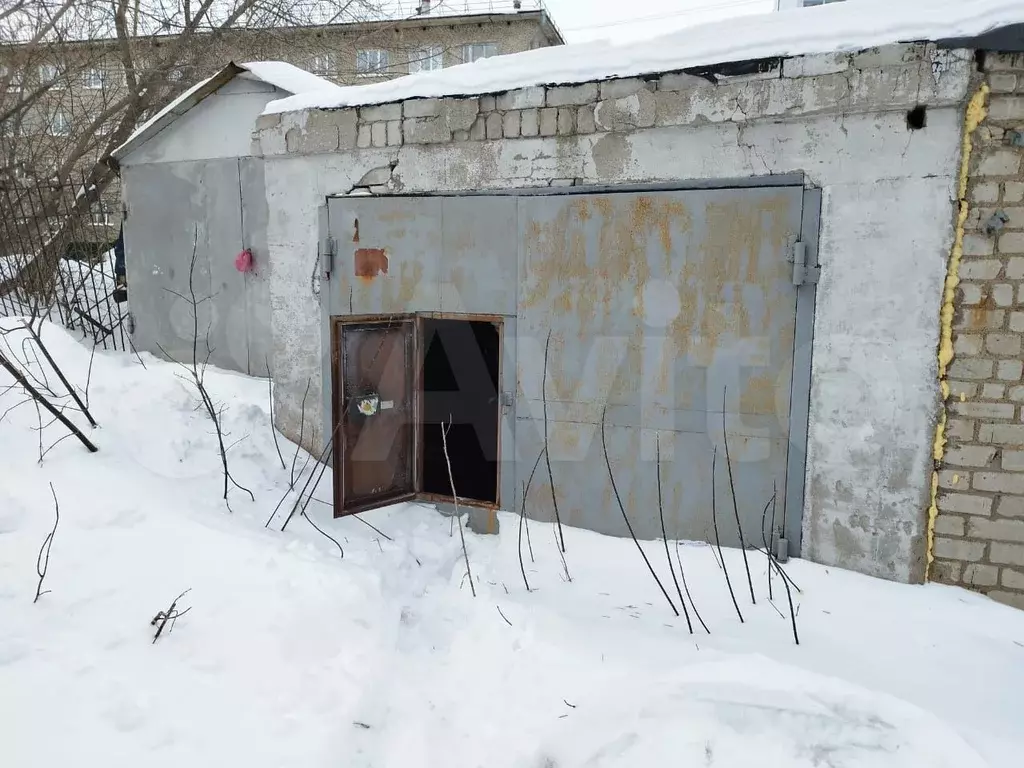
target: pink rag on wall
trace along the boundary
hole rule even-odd
[[[236,256],[235,263],[236,269],[241,272],[248,272],[252,270],[253,266],[252,254],[249,249],[245,249]]]

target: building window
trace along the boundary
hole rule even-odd
[[[22,84],[22,74],[5,66],[0,68],[0,81],[8,91],[15,92],[21,90]]]
[[[38,74],[40,83],[45,84],[54,82],[58,76],[58,70],[56,66],[52,64],[44,64],[39,67]]]
[[[333,53],[327,53],[319,54],[312,57],[310,61],[310,68],[313,73],[322,76],[333,74],[336,70],[335,61],[335,57]]]
[[[84,76],[84,88],[92,90],[99,90],[104,88],[105,84],[105,76],[102,70],[93,68],[87,71]]]
[[[50,134],[54,136],[66,136],[70,134],[71,130],[71,122],[65,113],[57,110],[51,118],[49,128]]]
[[[409,72],[413,73],[439,70],[443,68],[443,53],[440,46],[429,46],[423,48],[411,51],[409,58]]]
[[[112,224],[113,214],[112,206],[104,200],[100,200],[92,209],[91,214],[91,222],[93,226],[109,226]]]
[[[484,43],[471,43],[463,45],[463,61],[467,63],[474,62],[480,59],[491,57],[498,55],[497,44],[492,42],[486,42]]]
[[[357,73],[361,76],[369,76],[378,75],[386,71],[389,66],[389,56],[388,51],[380,49],[357,50],[356,63],[356,67]]]

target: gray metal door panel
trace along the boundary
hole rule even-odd
[[[238,163],[241,194],[243,246],[252,249],[254,269],[244,275],[246,303],[246,325],[250,375],[267,376],[267,363],[271,354],[270,284],[269,257],[266,234],[269,215],[265,192],[264,162],[262,158],[239,158]]]
[[[192,359],[194,333],[198,325],[197,358],[202,362],[245,372],[249,370],[247,307],[244,277],[235,269],[234,259],[241,247],[241,209],[237,160],[140,165],[127,169],[125,175],[129,180],[131,208],[125,226],[127,276],[129,281],[131,310],[135,323],[133,338],[136,347],[161,355],[161,349],[177,361],[188,362]],[[194,324],[191,300],[193,290],[198,304],[198,319]],[[190,287],[190,265],[194,249],[196,259]]]
[[[713,448],[719,450],[718,505],[723,542],[738,543],[725,470],[722,430],[723,391],[727,390],[726,422],[739,508],[746,539],[760,541],[761,512],[776,485],[778,518],[784,517],[796,296],[788,256],[801,228],[801,188],[757,188],[528,198],[518,200],[521,247],[518,358],[520,377],[516,438],[519,455],[519,483],[524,482],[543,443],[542,375],[545,340],[551,330],[547,385],[549,445],[562,521],[622,536],[626,531],[609,485],[601,448],[600,413],[607,402],[608,446],[619,489],[638,536],[660,537],[655,478],[656,434],[661,442],[663,491],[669,535],[701,539],[711,527],[709,472]],[[531,513],[549,520],[552,514],[546,471],[540,469],[530,495]]]
[[[517,199],[512,197],[454,197],[442,199],[442,249],[440,278],[441,294],[440,308],[443,312],[515,315],[517,308],[518,244]]]
[[[133,342],[137,348],[159,355],[163,352],[180,362],[190,362],[192,357],[194,328],[190,301],[189,270],[194,247],[196,251],[196,263],[192,282],[199,299],[210,294],[211,287],[206,246],[205,206],[202,190],[198,183],[201,163],[143,165],[126,168],[124,174],[130,206],[128,216],[124,223],[126,248],[126,274],[130,287],[130,308],[134,321]],[[200,330],[197,356],[201,360],[206,358],[205,331],[212,319],[212,301],[199,304],[198,325]]]
[[[252,370],[249,347],[248,308],[245,276],[235,267],[235,258],[243,247],[238,160],[230,159],[202,162],[200,181],[205,210],[204,214],[206,222],[205,254],[208,259],[211,285],[215,312],[209,335],[211,353],[210,362],[219,367],[245,372]]]
[[[334,267],[329,283],[329,315],[385,315],[438,310],[440,303],[439,279],[442,247],[441,212],[442,201],[438,198],[369,198],[348,197],[330,199],[328,205],[330,234],[334,241]]]

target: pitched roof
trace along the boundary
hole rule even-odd
[[[161,131],[181,116],[236,77],[244,74],[266,83],[290,94],[307,96],[339,89],[336,84],[285,62],[269,61],[237,64],[232,61],[212,76],[197,83],[182,93],[135,130],[128,139],[110,154],[115,160],[119,160]]]

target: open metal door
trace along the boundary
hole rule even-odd
[[[338,317],[332,327],[332,363],[334,370],[333,416],[335,489],[335,517],[383,506],[412,498],[416,488],[416,415],[414,389],[416,326],[411,317],[381,322]]]

